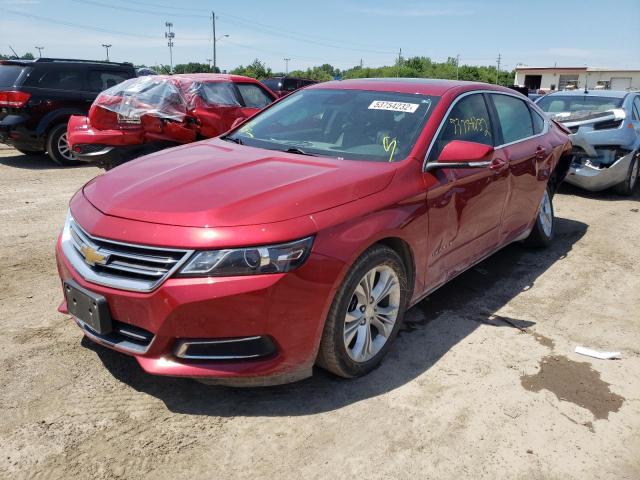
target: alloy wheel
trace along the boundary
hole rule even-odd
[[[76,159],[75,155],[68,145],[67,137],[67,133],[63,133],[58,139],[57,146],[58,151],[62,157],[66,160],[71,161],[75,161]]]
[[[551,237],[553,226],[553,212],[551,204],[551,200],[549,194],[547,190],[545,190],[539,209],[539,217],[540,223],[544,233],[547,237]]]
[[[398,316],[401,296],[400,283],[398,276],[392,268],[386,265],[379,265],[368,271],[359,282],[352,296],[344,321],[344,343],[349,357],[356,362],[365,362],[373,358],[384,346],[393,332]]]

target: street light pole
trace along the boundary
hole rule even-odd
[[[102,44],[102,45],[106,50],[107,61],[109,61],[109,48],[113,45],[109,44]]]
[[[289,65],[289,61],[292,59],[290,58],[284,58],[284,59],[286,65],[285,76],[288,75]]]
[[[42,50],[45,48],[41,46],[35,46],[35,47],[39,52],[39,58],[42,58]]]
[[[167,27],[167,32],[165,32],[165,39],[166,37],[168,41],[168,45],[170,52],[170,72],[172,75],[173,71],[172,47],[174,46],[173,38],[174,39],[175,37],[175,33],[170,31],[172,26],[173,28],[173,24],[170,22],[165,22],[165,26]]]

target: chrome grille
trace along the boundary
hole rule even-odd
[[[91,282],[119,289],[145,292],[152,291],[181,266],[194,251],[188,250],[171,249],[129,244],[95,237],[90,235],[79,226],[69,214],[63,233],[62,240],[63,251],[74,267],[85,279]]]

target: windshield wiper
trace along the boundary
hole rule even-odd
[[[243,145],[243,143],[241,139],[240,138],[228,136],[223,136],[225,137],[221,137],[222,140],[229,141],[239,144],[239,145]]]
[[[316,156],[315,154],[307,152],[299,148],[295,147],[291,147],[284,151],[288,153],[292,153],[297,154],[311,156]]]

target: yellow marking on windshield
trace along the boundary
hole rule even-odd
[[[389,136],[385,136],[384,138],[383,136],[383,147],[385,151],[385,152],[389,153],[390,152],[389,160],[387,161],[391,162],[393,161],[393,157],[396,151],[397,147],[397,139],[395,138],[391,139]]]

